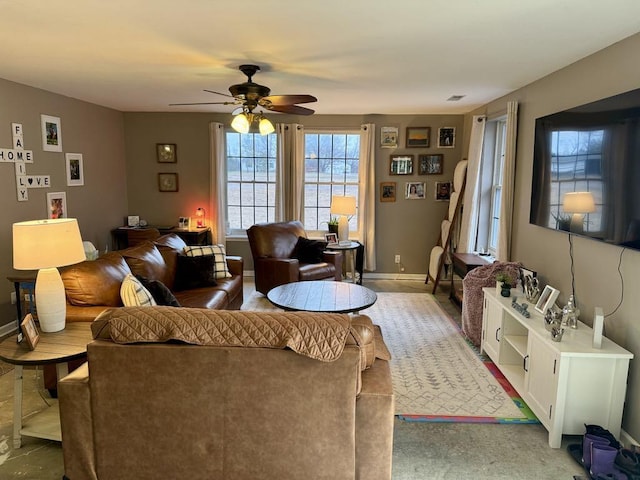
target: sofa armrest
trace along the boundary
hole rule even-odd
[[[112,306],[103,305],[89,306],[76,306],[67,303],[66,308],[66,321],[69,322],[80,322],[78,321],[90,322],[94,321],[96,317],[106,309],[115,308]]]
[[[299,260],[292,258],[288,259],[282,258],[256,258],[254,263],[256,290],[266,295],[268,291],[279,285],[295,282],[299,280]]]
[[[86,479],[93,480],[97,479],[94,450],[88,363],[85,363],[65,377],[58,383],[59,406],[63,443],[62,441],[65,475],[71,479]]]
[[[233,275],[243,276],[243,272],[244,264],[242,256],[234,256],[226,255],[227,265],[229,269],[229,272]]]

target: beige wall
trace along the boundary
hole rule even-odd
[[[392,116],[374,115],[360,116],[354,115],[297,117],[273,114],[271,120],[283,123],[303,123],[307,128],[320,127],[358,127],[364,123],[374,123],[376,127],[376,145],[379,145],[380,126],[397,126],[400,133],[400,146],[396,149],[376,149],[376,199],[380,181],[397,181],[398,194],[396,203],[376,203],[377,272],[397,273],[398,269],[394,262],[394,255],[400,253],[405,274],[426,274],[428,254],[438,235],[440,223],[444,216],[449,203],[434,201],[435,181],[451,181],[456,162],[461,160],[463,115],[402,115]],[[228,124],[231,115],[224,114],[149,113],[124,113],[125,121],[129,207],[129,214],[139,215],[151,224],[176,225],[178,216],[192,216],[199,204],[206,206],[209,192],[209,122],[216,121]],[[409,176],[393,176],[389,174],[389,154],[414,154],[417,162],[417,155],[424,153],[442,153],[444,157],[444,174],[420,176],[415,173]],[[431,126],[431,148],[404,148],[406,126]],[[155,143],[177,143],[178,159],[177,164],[160,164],[156,162]],[[157,192],[157,173],[163,171],[178,172],[180,187],[177,193]],[[457,128],[458,140],[454,149],[439,149],[435,147],[438,127],[452,126]],[[426,200],[404,200],[403,190],[406,181],[423,181],[427,183]],[[228,253],[241,255],[245,258],[247,271],[253,269],[247,241],[228,241]]]
[[[475,113],[485,113],[490,116],[505,110],[507,101],[516,100],[519,104],[519,118],[516,162],[515,209],[513,236],[513,259],[523,262],[528,267],[539,272],[544,284],[548,283],[562,291],[558,303],[565,304],[571,289],[571,280],[568,235],[529,224],[534,128],[537,117],[627,91],[640,87],[640,64],[634,60],[640,50],[640,35],[636,35],[546,77],[486,106]],[[640,356],[640,251],[624,250],[621,266],[622,280],[617,271],[622,248],[579,237],[574,237],[575,287],[581,313],[580,319],[592,325],[594,306],[601,306],[606,314],[612,313],[605,321],[606,335],[636,355]],[[640,439],[640,358],[635,358],[631,363],[623,428],[636,439]],[[625,299],[619,309],[612,314],[623,294]]]
[[[14,163],[0,163],[0,196],[3,208],[0,212],[0,277],[2,281],[0,291],[0,326],[14,322],[16,317],[15,306],[10,304],[10,293],[13,289],[13,284],[4,279],[16,272],[12,268],[12,223],[20,221],[46,218],[46,192],[66,191],[69,216],[77,218],[83,238],[92,242],[102,250],[110,238],[109,230],[114,225],[119,224],[126,213],[127,197],[122,113],[112,110],[0,79],[0,148],[12,148],[11,122],[23,124],[25,149],[33,151],[34,163],[27,165],[27,174],[51,175],[51,188],[29,190],[29,201],[17,202],[15,171]],[[44,152],[42,148],[40,119],[41,113],[61,118],[63,152]],[[67,187],[64,153],[83,153],[85,186]]]

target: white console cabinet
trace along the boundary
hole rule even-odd
[[[607,338],[603,338],[602,349],[592,348],[593,330],[579,321],[577,329],[566,329],[561,342],[554,342],[549,332],[545,329],[543,316],[529,304],[530,318],[525,317],[512,307],[510,298],[501,297],[493,287],[484,289],[483,325],[481,350],[489,356],[549,432],[549,445],[553,448],[560,448],[563,434],[580,435],[585,432],[584,424],[597,424],[611,431],[614,436],[619,437],[624,404],[629,363],[633,355]],[[517,303],[526,302],[521,293]]]

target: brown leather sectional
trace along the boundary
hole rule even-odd
[[[234,256],[227,256],[227,264],[232,277],[217,279],[217,285],[195,288],[187,290],[176,290],[177,258],[187,244],[175,234],[167,234],[153,241],[145,241],[133,247],[108,253],[92,261],[86,261],[61,269],[61,275],[65,288],[67,303],[67,321],[92,321],[107,308],[123,306],[120,296],[120,287],[127,274],[139,275],[147,279],[160,281],[170,289],[181,306],[198,308],[221,309],[240,309],[243,302],[243,258]]]
[[[163,307],[126,307],[107,311],[92,324],[94,341],[88,345],[88,363],[64,378],[59,385],[65,473],[69,480],[128,478],[139,480],[165,478],[238,480],[261,479],[387,480],[391,479],[394,403],[388,352],[379,330],[368,317],[304,312],[264,312],[224,311]]]

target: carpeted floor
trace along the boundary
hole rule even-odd
[[[446,314],[432,295],[423,293],[399,293],[379,292],[377,303],[361,313],[369,315],[375,323],[381,326],[385,341],[392,354],[391,368],[396,402],[396,413],[406,420],[464,422],[538,422],[526,408],[519,409],[511,395],[513,389],[505,388],[465,340],[453,320]],[[243,310],[271,310],[275,309],[261,293],[254,292],[243,306]]]

